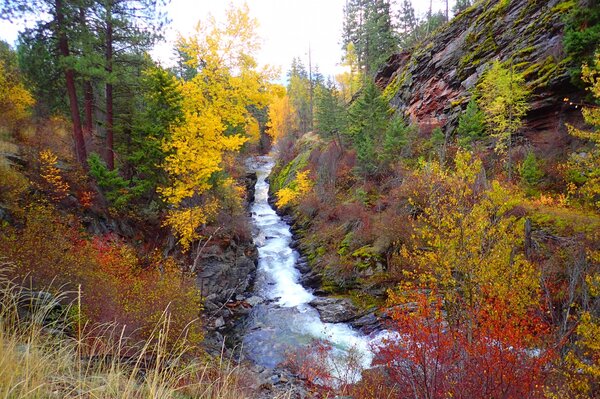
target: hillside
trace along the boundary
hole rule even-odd
[[[0,43],[0,391],[5,397],[274,399],[330,398],[473,399],[481,398],[582,399],[600,397],[600,4],[595,0],[456,0],[436,3],[405,0],[333,0],[313,11],[313,1],[284,2],[271,9],[261,0],[214,2],[131,0],[1,1],[0,26],[9,22],[19,29],[15,41]],[[287,71],[278,69],[283,54],[292,49],[297,54]],[[195,30],[186,31],[182,21],[202,14]],[[340,16],[341,37],[333,37],[331,25]],[[167,26],[187,33],[172,37]],[[169,46],[169,60],[159,53]]]

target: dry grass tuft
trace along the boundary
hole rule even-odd
[[[252,397],[249,388],[251,384],[245,372],[228,359],[204,360],[191,356],[192,348],[183,336],[178,337],[175,344],[169,344],[169,314],[166,310],[150,338],[144,342],[132,342],[123,335],[124,328],[114,325],[91,326],[82,324],[77,301],[66,305],[62,304],[66,297],[55,297],[45,293],[26,290],[6,277],[9,264],[0,262],[0,398],[177,398],[240,399]]]

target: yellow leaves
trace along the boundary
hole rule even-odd
[[[23,212],[23,207],[19,205],[19,200],[23,199],[25,194],[29,187],[29,182],[25,176],[0,159],[0,203],[9,208],[14,215],[21,216]]]
[[[253,144],[257,144],[260,139],[260,129],[259,122],[253,116],[249,116],[246,123],[245,132],[249,143]]]
[[[576,333],[579,339],[576,342],[577,350],[573,350],[568,353],[565,358],[565,367],[566,365],[564,385],[560,387],[559,393],[565,395],[561,397],[580,398],[589,398],[593,387],[600,378],[600,320],[592,315],[588,312],[583,312],[580,318],[579,323],[576,329]]]
[[[267,132],[272,138],[274,142],[298,129],[298,122],[297,113],[290,101],[289,97],[285,93],[285,88],[282,96],[275,96],[269,106],[268,116],[269,120],[267,124]]]
[[[199,24],[195,33],[192,37],[178,39],[178,48],[186,57],[188,66],[196,70],[195,76],[190,80],[180,82],[179,87],[183,97],[182,109],[184,115],[182,123],[172,129],[170,138],[162,144],[163,150],[168,153],[163,166],[169,177],[169,184],[158,190],[171,208],[165,222],[177,234],[184,249],[188,249],[191,243],[199,237],[197,230],[215,214],[219,207],[216,201],[207,199],[211,191],[215,189],[215,175],[223,170],[223,157],[228,152],[238,151],[248,139],[258,141],[260,133],[258,122],[249,111],[250,107],[261,108],[267,104],[270,94],[267,88],[269,75],[266,69],[261,71],[256,70],[257,64],[253,57],[258,41],[254,31],[257,22],[248,16],[248,7],[244,6],[240,9],[229,9],[225,25],[219,25],[214,18],[210,18],[207,24]]]
[[[336,75],[336,79],[340,86],[342,97],[346,103],[350,103],[355,94],[358,92],[361,86],[362,79],[361,72],[354,44],[351,41],[347,46],[344,58],[344,62],[342,65],[345,70],[342,74]]]
[[[19,123],[24,119],[29,116],[29,109],[34,105],[35,101],[29,91],[20,82],[14,81],[13,77],[7,76],[7,72],[4,64],[0,61],[0,124],[3,124],[12,129],[16,128]]]
[[[455,162],[455,176],[460,179],[467,183],[471,184],[475,183],[476,178],[481,172],[483,167],[481,159],[477,158],[473,160],[473,155],[469,152],[460,150],[457,153],[454,160]]]
[[[438,288],[443,293],[448,304],[457,301],[471,305],[483,303],[489,298],[497,298],[507,302],[516,313],[522,313],[537,302],[539,283],[539,272],[518,250],[522,244],[524,220],[510,215],[510,211],[519,204],[519,197],[495,181],[491,183],[491,187],[485,188],[485,182],[478,181],[482,170],[481,162],[468,153],[458,152],[454,172],[444,170],[435,162],[422,165],[416,176],[430,191],[424,200],[413,199],[412,203],[421,208],[422,212],[415,227],[415,248],[403,252],[408,264],[412,264],[419,272],[421,285]]]
[[[305,171],[297,173],[296,178],[289,186],[281,189],[277,193],[277,200],[276,205],[279,207],[283,207],[289,204],[296,203],[300,199],[311,191],[315,183],[309,178],[310,170],[305,170]]]
[[[570,125],[566,125],[570,134],[581,139],[588,140],[594,145],[593,149],[586,153],[580,154],[572,154],[568,163],[571,180],[578,184],[577,190],[570,190],[581,196],[585,201],[593,206],[597,209],[600,209],[600,108],[596,107],[591,107],[582,109],[582,113],[585,120],[593,129],[587,130],[578,129]],[[588,90],[598,99],[600,99],[600,52],[595,60],[595,68],[584,64],[582,75],[582,80],[589,84]]]
[[[219,205],[214,199],[201,206],[190,207],[176,210],[171,210],[168,212],[163,225],[171,227],[172,229],[179,238],[179,242],[182,246],[184,251],[189,250],[191,243],[197,240],[201,237],[198,231],[198,229],[216,215]]]
[[[529,108],[526,99],[529,93],[522,75],[514,72],[512,66],[508,69],[498,61],[494,61],[490,69],[485,72],[481,82],[478,86],[478,90],[481,96],[478,102],[485,115],[485,119],[492,132],[492,136],[497,138],[495,149],[497,153],[504,154],[509,150],[511,138],[522,126],[522,119]]]
[[[51,197],[54,201],[60,201],[68,196],[69,185],[62,177],[60,171],[56,166],[58,161],[57,156],[50,150],[44,150],[39,153],[40,163],[40,175],[44,181],[50,193]]]

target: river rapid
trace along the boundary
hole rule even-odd
[[[311,290],[304,288],[299,282],[300,272],[294,267],[300,256],[298,252],[291,248],[292,236],[289,225],[278,215],[268,202],[269,185],[266,180],[274,165],[272,158],[265,156],[251,159],[248,164],[249,170],[257,173],[257,178],[254,202],[251,207],[255,243],[258,247],[259,259],[254,289],[256,294],[266,301],[254,307],[246,322],[242,340],[244,354],[256,364],[273,369],[291,354],[297,353],[299,349],[304,348],[316,340],[325,340],[332,348],[331,353],[326,362],[332,374],[345,382],[352,382],[360,379],[360,371],[370,366],[374,355],[372,349],[373,345],[380,340],[380,335],[365,336],[344,323],[323,323],[316,309],[308,304],[315,298]],[[348,375],[348,361],[355,365]]]

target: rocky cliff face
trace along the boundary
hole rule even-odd
[[[515,71],[524,74],[528,85],[532,88],[531,106],[523,136],[527,142],[547,154],[552,153],[556,154],[566,147],[570,140],[563,122],[576,120],[578,111],[563,101],[566,97],[577,100],[578,90],[570,84],[568,70],[570,61],[564,54],[562,43],[563,24],[561,17],[570,10],[574,3],[557,0],[483,0],[459,15],[429,40],[413,51],[394,55],[377,75],[376,80],[393,107],[407,114],[426,134],[438,125],[445,129],[447,134],[451,134],[463,109],[487,65],[495,59],[514,67]]]

